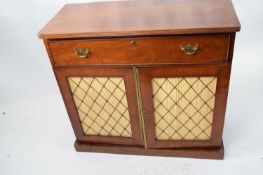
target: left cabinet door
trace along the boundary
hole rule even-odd
[[[143,145],[142,136],[140,126],[140,119],[138,113],[135,84],[135,79],[132,68],[108,67],[73,67],[56,67],[54,70],[66,108],[72,124],[78,142],[105,143],[111,144],[132,145]]]

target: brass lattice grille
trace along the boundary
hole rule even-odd
[[[154,114],[155,124],[156,138],[159,140],[209,140],[211,137],[212,123],[214,107],[215,95],[217,81],[217,77],[181,77],[179,78],[153,78],[152,81],[153,96]]]
[[[123,78],[117,77],[69,77],[68,80],[75,104],[76,105],[81,122],[84,134],[87,135],[115,136],[132,137],[132,133],[131,128],[125,87]]]

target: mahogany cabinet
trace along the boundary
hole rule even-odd
[[[133,154],[171,156],[222,159],[224,154],[222,136],[235,38],[235,33],[240,30],[240,25],[230,0],[217,1],[213,0],[188,1],[176,0],[166,0],[162,1],[144,1],[106,2],[65,5],[59,12],[39,33],[39,37],[43,39],[76,137],[75,147],[77,151],[86,151]]]

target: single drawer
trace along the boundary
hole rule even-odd
[[[58,40],[49,41],[49,44],[55,65],[74,65],[107,64],[170,64],[174,63],[183,64],[191,64],[214,63],[224,62],[227,60],[229,47],[229,35],[203,35],[199,36],[179,36],[167,37],[123,38],[101,39]]]

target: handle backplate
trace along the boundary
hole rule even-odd
[[[74,51],[75,55],[79,56],[80,58],[84,58],[88,57],[89,53],[90,53],[90,49],[88,48],[76,48]]]
[[[185,54],[190,55],[194,55],[199,48],[198,44],[194,45],[190,44],[185,44],[187,45],[180,45],[181,49]]]

